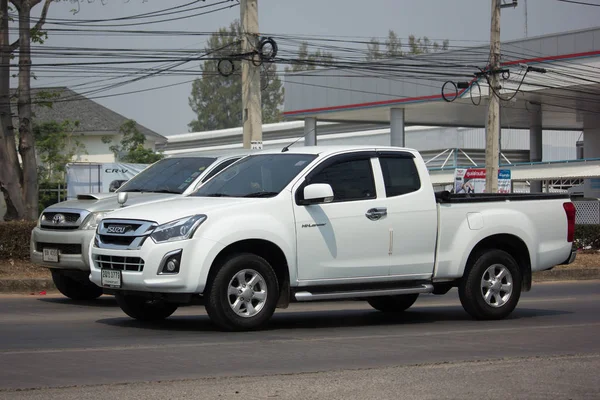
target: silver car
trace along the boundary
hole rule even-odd
[[[41,213],[37,226],[32,232],[30,242],[30,257],[32,262],[50,269],[55,286],[64,295],[75,300],[92,300],[102,295],[102,289],[89,281],[89,244],[93,239],[98,222],[108,213],[121,206],[117,200],[119,193],[127,193],[126,206],[141,204],[190,194],[217,173],[246,155],[248,151],[242,150],[226,155],[212,156],[205,154],[191,153],[167,157],[151,165],[121,186],[114,193],[105,193],[78,195],[77,199],[55,204],[47,208]]]

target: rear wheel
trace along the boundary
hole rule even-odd
[[[135,319],[143,321],[159,321],[167,318],[177,310],[178,304],[168,303],[162,300],[157,300],[149,299],[145,297],[132,295],[116,294],[115,297],[120,308],[129,316]]]
[[[264,327],[275,311],[279,295],[279,287],[277,278],[273,269],[265,259],[254,254],[244,253],[230,257],[219,266],[217,266],[218,270],[209,284],[206,295],[206,310],[212,321],[221,329],[229,331],[256,330]]]
[[[61,294],[69,298],[75,300],[93,300],[101,296],[103,292],[101,288],[97,286],[88,279],[88,274],[84,272],[66,272],[52,269],[51,272],[54,284]]]
[[[419,295],[420,294],[405,294],[407,295],[384,296],[371,298],[367,300],[370,305],[374,308],[380,311],[385,312],[402,312],[406,310],[412,306],[416,301]]]
[[[489,320],[505,318],[514,310],[519,300],[521,292],[522,274],[518,265],[511,255],[502,250],[492,249],[481,253],[476,257],[468,269],[459,286],[459,295],[462,306],[471,316],[477,319],[484,319]]]

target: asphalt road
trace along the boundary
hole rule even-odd
[[[216,330],[200,306],[180,308],[169,320],[154,324],[140,323],[125,316],[109,296],[95,302],[77,303],[58,296],[0,296],[0,399],[173,398],[218,398],[222,393],[224,397],[287,398],[465,398],[484,395],[488,398],[600,398],[600,281],[581,282],[536,284],[531,292],[524,294],[518,307],[509,319],[498,321],[474,321],[462,310],[455,289],[444,296],[423,295],[409,311],[399,316],[388,316],[373,310],[366,303],[350,302],[301,304],[277,311],[268,330],[248,333],[224,333]]]

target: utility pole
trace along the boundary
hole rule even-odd
[[[258,43],[259,30],[258,19],[258,0],[240,0],[240,7],[242,31],[242,53],[247,54],[242,61],[242,111],[243,133],[243,147],[247,149],[262,149],[262,119],[260,68],[251,61],[252,57],[251,53],[256,50]]]
[[[500,66],[500,0],[492,0],[491,34],[490,45],[490,76],[489,80],[490,86],[490,98],[488,110],[486,129],[486,153],[485,157],[486,163],[486,193],[496,193],[498,190],[499,148],[499,138],[500,130],[499,117],[500,105],[498,96],[496,95],[498,88],[497,70]]]
[[[500,0],[492,0],[492,5],[490,47],[490,67],[489,76],[490,89],[489,93],[490,99],[488,109],[486,128],[486,153],[485,157],[486,167],[486,193],[497,193],[498,188],[499,153],[500,151],[500,100],[497,94],[500,90],[498,77],[500,66],[500,24],[501,8],[517,6],[517,0],[513,0],[510,4],[502,4]]]

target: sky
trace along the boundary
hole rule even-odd
[[[360,37],[366,40],[371,37],[386,37],[389,29],[393,29],[401,38],[427,36],[433,40],[449,39],[451,45],[470,46],[489,42],[490,30],[491,0],[301,0],[258,0],[260,33],[296,35]],[[190,76],[158,76],[101,93],[95,101],[165,136],[188,132],[188,124],[195,116],[188,104],[191,89]],[[555,0],[527,0],[528,37],[600,26],[600,7],[587,6]],[[206,36],[180,36],[166,37],[97,35],[55,34],[51,32],[45,46],[146,49],[204,49]],[[73,5],[66,1],[52,4],[48,17],[80,20],[116,18],[160,10],[187,3],[191,0],[81,0],[80,9],[76,15],[72,14]],[[239,6],[188,19],[117,29],[158,30],[173,30],[191,32],[213,32],[239,18]],[[501,30],[502,41],[525,38],[525,0],[519,0],[517,8],[502,9]],[[31,83],[33,87],[52,86],[67,86],[77,90],[86,86],[77,86],[104,77],[72,78],[41,77]],[[172,87],[125,95],[111,96],[120,93],[147,89],[181,83]],[[189,68],[199,68],[200,61],[189,63]],[[34,57],[33,63],[47,62]],[[600,4],[600,0],[586,0],[587,2]],[[206,0],[206,4],[214,3],[219,0]],[[236,5],[235,0],[224,5]],[[39,14],[39,5],[33,15]]]

